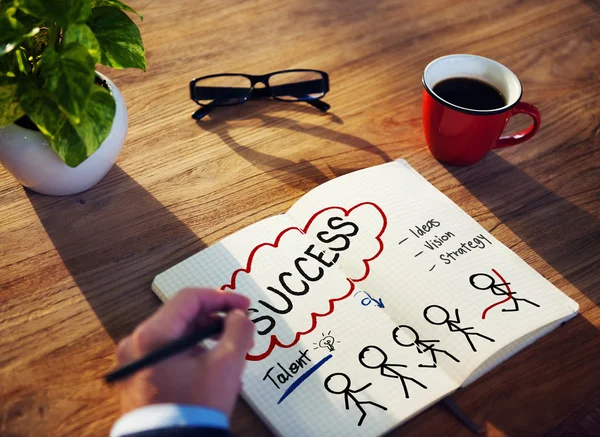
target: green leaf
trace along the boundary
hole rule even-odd
[[[12,123],[25,114],[19,102],[17,94],[17,83],[15,79],[2,78],[0,81],[0,127],[6,126]]]
[[[94,63],[85,46],[78,43],[72,43],[63,47],[60,53],[53,50],[46,50],[40,64],[40,75],[45,81],[44,87],[50,96],[75,124],[79,123],[80,115],[91,90],[94,80]]]
[[[91,7],[93,8],[97,7],[110,6],[119,8],[119,9],[131,12],[137,15],[143,22],[143,16],[134,10],[134,9],[118,0],[91,0]]]
[[[0,56],[4,55],[16,48],[24,39],[35,36],[40,31],[39,27],[34,27],[29,30],[18,20],[14,16],[17,11],[17,8],[8,8],[0,17]]]
[[[112,96],[106,89],[95,85],[92,90],[81,116],[80,123],[74,126],[65,114],[61,112],[54,101],[48,96],[46,91],[29,86],[18,88],[19,97],[27,114],[46,137],[50,146],[66,164],[72,167],[76,167],[94,152],[95,152],[106,138],[111,129],[116,109],[116,105]]]
[[[15,0],[0,0],[0,14],[4,14],[5,13],[10,9],[15,7]]]
[[[30,66],[27,57],[27,52],[22,48],[20,47],[8,53],[0,58],[0,77],[13,77],[24,76],[29,73]]]
[[[61,131],[68,122],[66,115],[60,110],[55,102],[41,89],[31,85],[20,84],[17,90],[17,94],[23,108],[29,117],[46,137],[50,144],[53,144]]]
[[[94,86],[85,108],[81,123],[74,128],[82,139],[86,146],[87,156],[89,156],[98,149],[111,130],[116,110],[116,104],[114,99],[108,90],[100,86]]]
[[[94,86],[81,118],[81,122],[77,126],[71,125],[73,130],[65,131],[64,139],[61,135],[57,140],[62,150],[67,149],[67,153],[60,157],[70,166],[75,167],[97,150],[108,135],[112,127],[116,110],[116,105],[113,96],[105,89],[99,86]],[[84,149],[83,160],[81,151],[79,150],[80,146],[73,148],[70,144],[82,144]]]
[[[41,19],[28,14],[21,10],[17,9],[17,11],[15,14],[15,18],[27,28],[31,29],[35,27],[44,27],[44,20]]]
[[[97,38],[101,51],[100,63],[104,65],[119,69],[126,68],[138,68],[146,71],[146,66],[145,53],[139,30],[133,21],[121,10],[111,7],[97,7],[92,10],[92,17],[88,23]]]
[[[67,46],[72,43],[77,43],[83,46],[87,49],[88,53],[96,64],[100,58],[100,47],[94,34],[87,24],[71,24],[63,35],[62,45],[63,44]]]
[[[23,11],[38,18],[57,23],[66,28],[69,24],[85,22],[89,17],[91,13],[91,5],[90,0],[14,0],[15,5]]]

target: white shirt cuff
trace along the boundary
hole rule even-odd
[[[120,418],[114,425],[110,433],[110,437],[121,437],[128,434],[170,427],[202,427],[228,429],[229,427],[228,418],[223,412],[209,408],[199,406],[171,404],[154,404],[131,411]]]

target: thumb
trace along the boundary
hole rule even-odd
[[[226,315],[224,330],[223,334],[218,344],[214,350],[218,353],[237,359],[244,358],[246,354],[253,346],[254,324],[246,315],[242,310],[233,310]]]

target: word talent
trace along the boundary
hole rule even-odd
[[[290,364],[285,367],[277,361],[277,368],[274,366],[268,369],[262,380],[269,380],[274,384],[277,389],[280,389],[280,385],[286,384],[289,380],[294,378],[294,375],[298,373],[304,366],[309,364],[307,363],[312,361],[307,355],[308,349],[303,351],[299,351],[300,357],[295,360]],[[279,384],[275,381],[279,381]]]
[[[357,235],[359,228],[356,224],[341,217],[334,216],[328,219],[327,224],[329,229],[318,232],[316,237],[328,251],[316,249],[312,243],[302,254],[295,259],[293,268],[278,274],[278,284],[266,287],[268,291],[279,297],[278,303],[258,300],[262,308],[249,308],[249,312],[259,316],[250,320],[256,324],[257,334],[263,336],[268,334],[276,327],[276,322],[271,314],[258,314],[261,309],[265,309],[274,314],[284,315],[293,310],[293,298],[309,293],[312,284],[320,280],[325,275],[325,270],[335,265],[339,258],[340,254],[350,248],[351,238]],[[263,325],[259,326],[262,321]]]

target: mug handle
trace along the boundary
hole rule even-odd
[[[500,137],[496,143],[492,148],[494,149],[512,146],[522,143],[530,139],[535,135],[539,128],[541,123],[540,111],[534,106],[528,103],[520,102],[511,109],[511,117],[517,114],[526,114],[533,118],[533,124],[524,130],[511,135]]]

